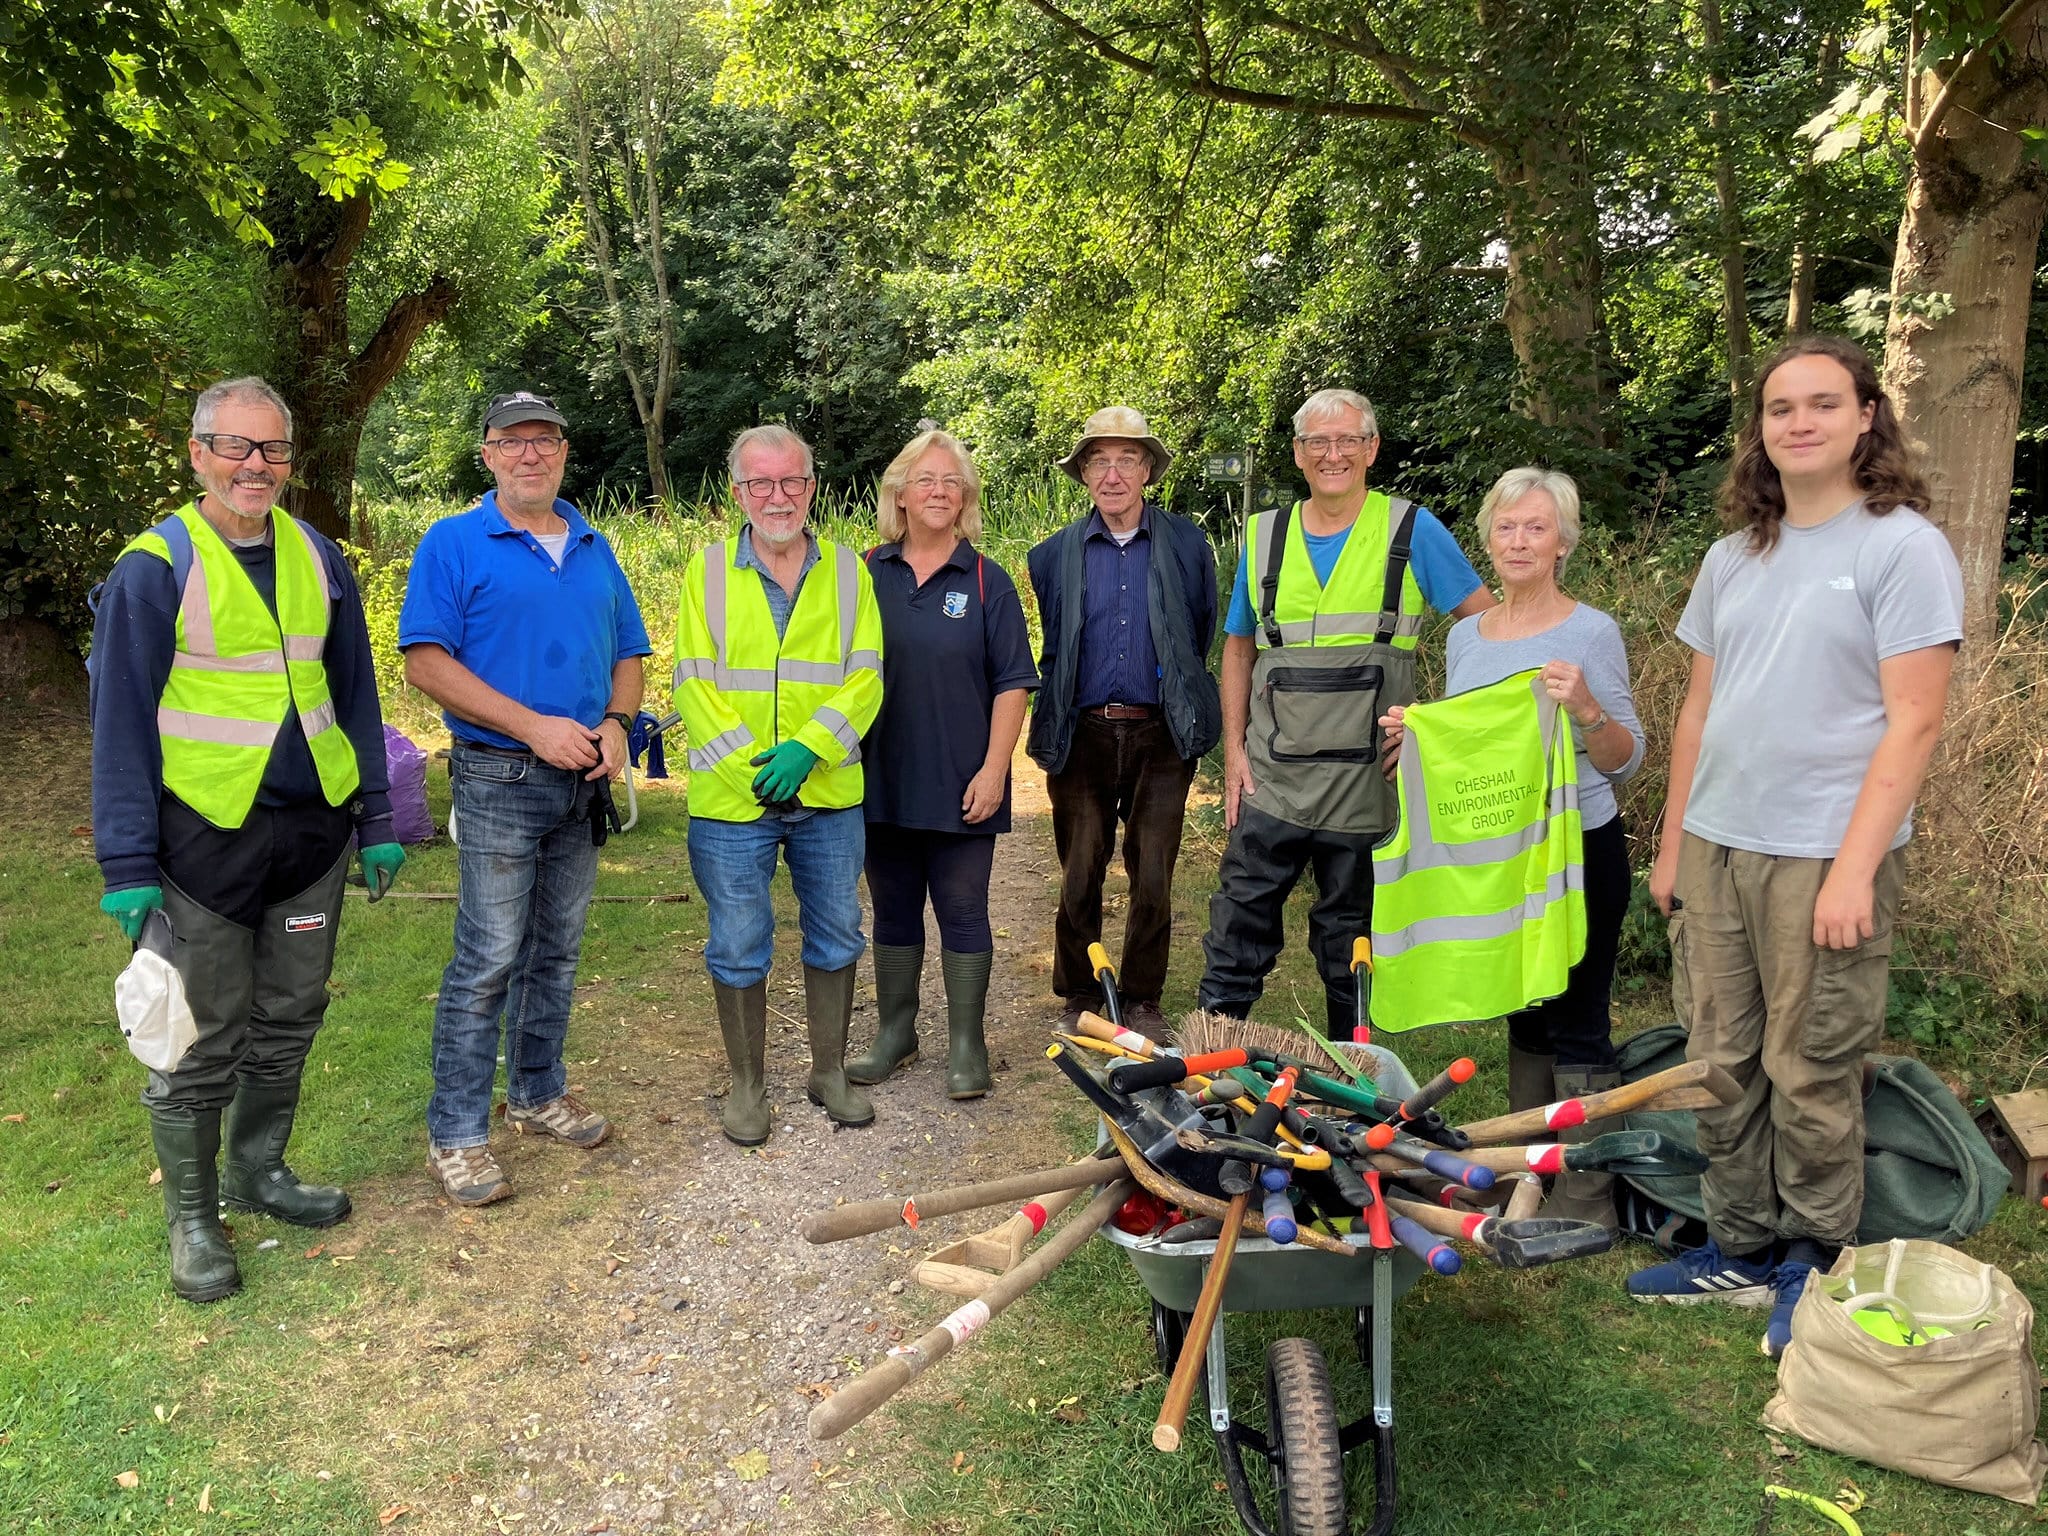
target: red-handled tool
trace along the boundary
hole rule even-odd
[[[1411,1096],[1401,1103],[1398,1113],[1402,1120],[1418,1120],[1457,1087],[1470,1080],[1476,1071],[1476,1063],[1470,1058],[1461,1057],[1454,1061]]]
[[[1282,1069],[1270,1090],[1246,1124],[1241,1134],[1248,1140],[1268,1142],[1274,1139],[1283,1111],[1295,1087],[1301,1069],[1296,1066],[1289,1066]]]
[[[1147,1061],[1123,1063],[1112,1068],[1108,1075],[1109,1084],[1116,1092],[1129,1094],[1182,1082],[1192,1074],[1211,1076],[1229,1069],[1250,1064],[1246,1050],[1239,1048],[1222,1050],[1188,1056],[1158,1055]]]
[[[1362,1169],[1361,1176],[1371,1195],[1371,1202],[1366,1208],[1364,1218],[1372,1245],[1377,1250],[1389,1250],[1395,1246],[1387,1206],[1378,1171]]]
[[[1438,1176],[1472,1189],[1481,1190],[1491,1189],[1497,1180],[1494,1171],[1459,1156],[1398,1133],[1390,1123],[1369,1128],[1363,1139],[1367,1147],[1417,1165]]]
[[[1351,966],[1354,982],[1354,1019],[1352,1036],[1354,1043],[1365,1044],[1370,1042],[1369,1009],[1373,963],[1370,939],[1365,934],[1355,937]]]

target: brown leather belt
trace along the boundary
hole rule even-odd
[[[1153,719],[1159,715],[1159,707],[1112,702],[1107,704],[1087,709],[1085,713],[1094,718],[1109,721],[1133,721]]]

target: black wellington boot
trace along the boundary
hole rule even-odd
[[[303,1184],[282,1159],[291,1134],[301,1091],[297,1081],[287,1084],[240,1083],[227,1115],[227,1157],[221,1184],[222,1197],[229,1208],[262,1214],[297,1226],[319,1228],[333,1225],[351,1214],[349,1195],[337,1187]]]
[[[151,1111],[152,1137],[162,1172],[162,1184],[169,1234],[172,1283],[179,1297],[201,1304],[225,1298],[240,1289],[239,1271],[230,1242],[218,1214],[218,1160],[221,1135],[221,1111],[165,1108]]]

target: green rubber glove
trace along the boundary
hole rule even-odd
[[[366,888],[371,902],[379,900],[387,893],[404,863],[406,856],[402,846],[394,842],[368,846],[360,850],[360,860]]]
[[[144,924],[149,914],[163,907],[163,890],[158,884],[109,892],[100,899],[100,910],[113,918],[131,943],[138,942]]]
[[[752,783],[753,793],[766,804],[777,804],[795,798],[805,780],[818,761],[818,756],[796,739],[789,739],[751,760],[751,764],[763,768]]]

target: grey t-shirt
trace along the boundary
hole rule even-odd
[[[1481,614],[1464,618],[1452,627],[1446,644],[1447,694],[1462,693],[1559,660],[1580,666],[1589,690],[1612,720],[1629,730],[1635,744],[1627,761],[1612,771],[1596,769],[1585,748],[1582,731],[1574,724],[1582,825],[1588,829],[1604,825],[1619,814],[1614,789],[1639,769],[1646,741],[1632,698],[1626,650],[1618,625],[1607,613],[1580,602],[1561,622],[1535,635],[1502,641],[1489,640],[1480,633]]]
[[[1732,533],[1709,549],[1677,630],[1679,640],[1714,662],[1709,709],[1683,825],[1686,831],[1723,846],[1781,856],[1830,859],[1838,852],[1871,757],[1887,727],[1878,663],[1893,656],[1962,639],[1963,590],[1959,567],[1944,535],[1909,507],[1875,518],[1857,501],[1824,523],[1806,527],[1782,526],[1778,545],[1765,556],[1750,552],[1747,532]],[[1897,848],[1911,836],[1911,810],[1889,846]]]

